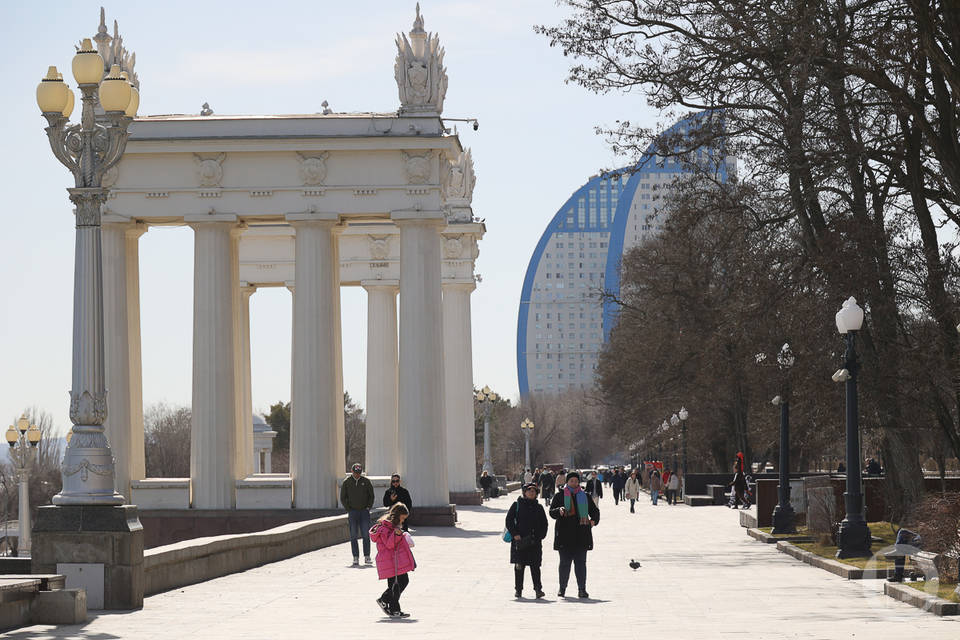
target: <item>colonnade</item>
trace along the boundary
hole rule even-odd
[[[361,281],[368,297],[366,470],[369,475],[401,474],[421,506],[448,505],[451,493],[475,491],[470,298],[474,282],[441,282],[441,231],[447,224],[441,212],[394,212],[392,219],[399,229],[400,279]],[[184,218],[194,232],[193,374],[191,448],[191,506],[200,509],[230,509],[236,506],[236,483],[256,471],[253,456],[249,301],[257,288],[239,280],[239,239],[244,227],[235,215],[212,214]],[[338,234],[344,227],[335,214],[288,214],[285,219],[295,230],[295,281],[289,285],[293,294],[290,469],[293,507],[321,509],[337,507],[336,482],[345,472],[340,286]],[[102,231],[108,403],[107,434],[116,456],[117,489],[129,498],[131,481],[144,478],[144,459],[139,307],[138,240],[147,227],[105,215]]]

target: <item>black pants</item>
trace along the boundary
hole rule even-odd
[[[387,578],[387,588],[380,597],[389,604],[389,612],[395,612],[400,611],[399,599],[401,594],[409,584],[409,578],[407,574],[400,574],[399,576]]]
[[[530,565],[514,564],[515,576],[515,590],[518,592],[522,591],[524,579],[525,567],[529,566],[532,581],[535,591],[542,591],[541,573],[541,569],[539,565]]]
[[[574,570],[579,592],[586,591],[586,562],[587,550],[583,549],[570,551],[562,549],[558,551],[559,555],[559,589],[565,592],[570,574],[571,561],[574,565]]]
[[[623,497],[622,496],[623,489],[618,488],[614,488],[613,491],[613,495],[615,502],[615,504],[618,504],[619,500]]]

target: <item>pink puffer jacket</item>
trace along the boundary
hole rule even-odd
[[[403,535],[396,535],[394,526],[389,521],[379,521],[369,530],[370,538],[377,544],[377,551],[376,562],[379,579],[385,579],[413,571],[416,565],[411,549]]]

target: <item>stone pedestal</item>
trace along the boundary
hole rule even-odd
[[[482,505],[482,491],[478,489],[471,490],[473,491],[450,492],[450,502],[455,505]]]
[[[67,588],[86,586],[90,609],[94,608],[98,586],[102,595],[102,608],[116,610],[140,609],[143,605],[144,587],[143,557],[144,553],[143,530],[139,520],[137,507],[133,505],[75,505],[57,506],[39,506],[37,519],[33,531],[33,551],[31,571],[35,574],[68,574]],[[88,575],[102,575],[102,584],[70,584],[70,576],[76,574],[72,569],[82,564]]]
[[[420,506],[415,504],[413,512],[409,518],[409,524],[414,527],[431,526],[455,526],[457,519],[456,506],[452,504],[445,506]]]

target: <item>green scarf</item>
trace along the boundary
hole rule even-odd
[[[580,524],[586,524],[589,520],[588,498],[584,490],[578,488],[575,492],[570,490],[570,486],[564,487],[564,507],[568,516],[572,516],[576,515],[580,516]],[[576,507],[575,512],[572,508],[573,504],[573,496],[576,496]]]

